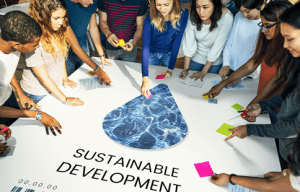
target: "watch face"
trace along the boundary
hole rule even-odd
[[[35,118],[36,116],[36,120],[39,120],[39,122],[42,118],[42,112],[38,112],[40,113],[36,114]]]

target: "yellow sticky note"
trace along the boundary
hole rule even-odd
[[[121,47],[125,46],[125,41],[122,39],[120,39],[119,41],[119,45],[118,43],[117,46],[121,46]]]
[[[92,76],[94,76],[96,73],[92,70],[93,71],[89,71],[88,74]]]
[[[209,97],[207,96],[203,96],[203,99],[208,100],[209,100]],[[204,92],[203,94],[205,94]]]

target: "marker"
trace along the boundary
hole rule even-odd
[[[8,130],[8,127],[5,127],[0,131],[3,132],[3,133]]]

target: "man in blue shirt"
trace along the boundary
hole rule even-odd
[[[90,66],[96,73],[100,80],[101,84],[103,80],[107,84],[111,83],[109,76],[88,56],[89,52],[86,39],[87,28],[89,25],[89,30],[93,41],[100,57],[103,69],[105,63],[106,64],[111,65],[111,63],[107,62],[104,54],[100,39],[100,35],[96,20],[96,13],[98,0],[65,0],[67,6],[67,10],[69,15],[69,25],[67,29],[68,35],[68,42],[71,47],[68,58],[66,61],[66,65],[68,76],[72,74],[76,70],[84,63]]]

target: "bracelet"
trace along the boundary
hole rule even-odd
[[[99,55],[100,59],[102,57],[105,57],[105,54],[101,55]]]
[[[284,175],[282,176],[287,176],[287,169],[284,169],[282,173]]]
[[[8,127],[5,127],[0,131],[3,132],[3,133],[8,130]]]
[[[229,181],[232,185],[236,185],[236,184],[232,182],[231,178],[233,177],[231,176],[237,176],[235,174],[231,174],[229,177]]]
[[[98,64],[94,70],[95,73],[98,69],[99,67]]]

